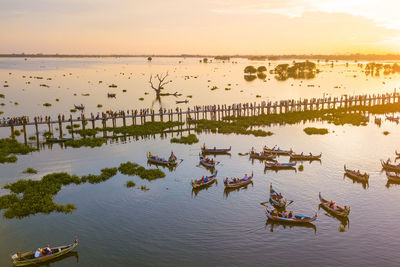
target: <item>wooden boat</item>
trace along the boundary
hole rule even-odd
[[[207,180],[207,182],[201,182],[201,179],[197,180],[191,182],[193,189],[197,189],[205,187],[209,185],[210,185],[216,181],[217,171],[215,171],[215,173],[211,176],[206,176]]]
[[[116,94],[114,93],[107,93],[107,97],[110,98],[116,98]]]
[[[292,149],[288,150],[282,150],[278,148],[279,149],[272,148],[272,149],[265,147],[264,148],[264,153],[270,154],[281,155],[291,155],[289,154],[293,153]]]
[[[290,160],[306,160],[310,161],[315,160],[320,160],[320,159],[322,155],[322,153],[319,154],[321,155],[314,155],[298,154],[292,153],[290,156]]]
[[[215,168],[215,164],[216,164],[214,160],[210,160],[207,158],[200,155],[199,156],[200,164],[201,164],[206,167],[209,168]]]
[[[268,219],[272,220],[273,221],[285,223],[300,224],[305,224],[310,223],[316,220],[317,218],[317,213],[312,217],[304,216],[295,214],[294,217],[295,218],[288,218],[276,216],[272,214],[272,207],[268,207],[268,205],[266,205],[266,202],[264,202],[260,204],[264,207],[266,215],[267,215]]]
[[[181,101],[176,101],[176,104],[187,103],[190,101],[188,100],[185,100]]]
[[[394,182],[398,183],[396,182],[400,182],[400,175],[397,173],[390,172],[386,171],[386,175],[388,179],[388,181]]]
[[[80,110],[84,110],[85,108],[85,106],[81,105],[76,105],[74,104],[75,109]]]
[[[150,154],[148,154],[147,157],[148,161],[152,163],[161,165],[170,166],[177,166],[178,163],[176,159],[174,161],[166,160],[162,158],[160,158],[156,156],[150,156]]]
[[[231,151],[231,147],[227,148],[218,149],[214,147],[215,148],[207,148],[204,146],[202,147],[201,148],[201,152],[204,154],[226,154],[230,152]]]
[[[296,167],[296,162],[290,163],[280,163],[276,161],[274,162],[267,162],[266,160],[265,164],[265,168],[274,169],[289,169],[294,167],[295,165]]]
[[[270,186],[270,191],[269,200],[274,207],[277,208],[282,209],[286,208],[287,201],[286,199],[282,197],[283,198],[283,202],[281,202],[279,197],[277,197],[281,195],[278,192],[273,189],[272,184]]]
[[[252,151],[250,151],[250,158],[258,159],[263,160],[273,160],[276,156],[272,154],[264,153],[263,153],[260,155],[259,153]]]
[[[369,177],[369,174],[366,173],[362,174],[359,172],[352,170],[347,169],[345,164],[344,167],[345,175],[349,176],[348,177],[363,181],[368,181]]]
[[[321,203],[320,205],[328,212],[332,214],[341,218],[344,218],[348,216],[350,212],[350,207],[344,206],[344,208],[343,208],[339,206],[338,205],[336,209],[331,208],[329,205],[330,202],[322,197],[320,191],[319,194],[319,198]]]
[[[388,163],[391,161],[383,162],[385,161],[381,160],[381,164],[383,169],[390,171],[400,172],[400,164],[396,165]]]
[[[242,178],[243,179],[238,179],[238,181],[233,181],[233,179],[232,179],[229,181],[227,177],[225,181],[224,179],[224,184],[225,188],[239,188],[241,187],[249,184],[252,183],[253,173],[252,174],[252,175],[247,178],[249,179],[245,180]]]
[[[11,254],[10,256],[14,266],[24,266],[42,263],[56,258],[64,255],[70,252],[77,246],[78,246],[78,240],[79,239],[75,238],[74,243],[69,245],[54,247],[51,248],[52,254],[44,256],[37,258],[34,257],[35,252],[29,252],[22,254],[19,258],[13,259]]]

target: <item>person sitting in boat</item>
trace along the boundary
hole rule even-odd
[[[312,153],[310,151],[309,156],[312,156]]]
[[[45,255],[51,255],[52,253],[52,251],[49,244],[48,243],[44,249],[45,253]]]
[[[203,180],[205,184],[208,180],[208,177],[206,175]]]
[[[247,181],[249,179],[247,173],[246,173],[243,179],[245,181]]]
[[[205,178],[204,175],[201,179],[202,184],[203,183]]]
[[[14,259],[20,259],[21,255],[21,254],[22,253],[18,252],[14,254],[14,256],[13,254],[11,258]]]
[[[283,211],[281,217],[284,218],[288,218],[288,214],[287,211]]]
[[[278,216],[279,215],[277,210],[275,208],[273,211],[272,209],[271,215],[274,216]]]
[[[171,154],[169,158],[169,161],[172,162],[176,161],[176,157],[172,151],[171,150]]]
[[[338,209],[337,208],[337,205],[335,201],[333,201],[332,208],[334,210]]]
[[[290,211],[288,215],[288,218],[294,218],[295,216],[294,217],[294,212],[292,211]]]
[[[300,155],[303,156],[303,152],[302,151]]]
[[[35,252],[34,257],[37,258],[41,257],[42,255],[41,250],[39,247]]]
[[[225,181],[224,179],[224,184],[228,184],[228,177],[226,177]]]
[[[206,149],[206,145],[207,144],[203,143],[203,149]]]
[[[262,152],[259,152],[258,156],[259,154],[259,157],[262,157]]]

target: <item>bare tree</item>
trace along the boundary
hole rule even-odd
[[[156,77],[158,81],[158,85],[156,86],[154,86],[153,81],[153,75],[150,76],[149,82],[152,88],[153,89],[155,90],[157,95],[159,95],[162,89],[164,89],[164,86],[170,82],[170,80],[165,80],[168,76],[168,71],[165,75],[161,74],[159,74],[155,75],[155,79]]]

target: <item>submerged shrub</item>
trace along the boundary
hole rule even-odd
[[[188,144],[190,145],[196,143],[200,142],[199,141],[196,135],[192,134],[191,134],[187,136],[183,136],[179,138],[173,138],[169,141],[172,143]]]
[[[27,169],[23,171],[23,173],[30,174],[36,174],[39,172],[33,168],[27,168]]]
[[[130,180],[131,181],[127,181],[126,186],[126,187],[131,188],[129,187],[134,187],[136,184],[135,185],[134,181]]]
[[[328,129],[324,128],[322,128],[308,127],[304,129],[304,132],[308,135],[314,135],[312,134],[323,135],[328,134]]]

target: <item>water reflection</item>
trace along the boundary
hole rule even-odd
[[[350,222],[349,217],[342,217],[338,216],[333,213],[329,213],[325,211],[324,214],[325,216],[338,220],[340,223],[339,228],[339,232],[346,232],[348,231],[350,226]],[[319,211],[323,207],[321,203],[318,208]]]
[[[294,167],[288,167],[279,169],[273,168],[272,169],[270,168],[264,167],[264,174],[267,174],[268,170],[270,172],[274,171],[273,172],[277,173],[283,171],[295,171],[295,173],[297,173],[297,169]]]
[[[37,263],[32,266],[54,266],[55,263],[66,259],[69,258],[75,257],[76,261],[76,264],[80,263],[79,262],[79,255],[77,251],[73,251],[66,254],[51,260],[46,262],[41,263]]]
[[[273,221],[269,219],[267,219],[266,224],[266,229],[269,227],[270,232],[274,232],[274,228],[277,227],[282,227],[283,229],[290,228],[288,229],[297,228],[309,228],[314,230],[314,234],[318,233],[317,232],[317,229],[315,224],[311,223],[301,224],[294,224],[278,222]]]
[[[225,199],[227,199],[229,195],[230,194],[235,191],[237,192],[242,191],[246,191],[251,184],[251,187],[255,186],[253,185],[253,181],[250,182],[250,183],[243,186],[239,188],[225,188],[224,191],[223,196],[224,194]]]
[[[349,180],[353,181],[353,184],[357,183],[362,185],[362,187],[366,190],[368,187],[369,189],[369,181],[359,180],[355,178],[350,177],[344,174],[343,176],[343,180],[345,180],[347,178]]]
[[[212,188],[213,184],[216,184],[217,187],[218,183],[218,180],[215,181],[217,182],[198,188],[192,188],[192,190],[191,195],[193,199],[199,194],[199,192],[204,190],[207,191],[211,186]]]

